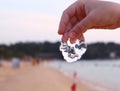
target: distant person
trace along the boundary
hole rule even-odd
[[[32,61],[32,66],[38,65],[37,64],[37,59],[35,57]]]
[[[76,83],[73,83],[71,87],[71,91],[76,91]]]
[[[76,91],[77,85],[77,80],[76,82],[77,78],[77,73],[75,71],[73,74],[73,82],[71,86],[71,91]]]
[[[82,39],[84,38],[83,34],[89,29],[114,29],[120,27],[120,4],[106,1],[96,0],[77,0],[77,1],[67,8],[63,13],[60,23],[58,31],[58,33],[62,35],[62,42],[67,42],[67,41],[70,37],[70,42],[73,43],[78,39]]]
[[[15,68],[19,68],[20,67],[20,63],[19,59],[15,58],[13,58],[12,61],[12,67]]]

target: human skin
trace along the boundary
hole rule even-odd
[[[71,5],[65,10],[64,11],[62,15],[61,20],[59,25],[58,34],[62,35],[62,39],[60,40],[63,42],[67,42],[69,38],[70,40],[70,42],[73,43],[78,39],[84,40],[84,38],[83,34],[89,29],[114,29],[120,27],[120,4],[106,1],[94,0],[79,0],[77,1]]]

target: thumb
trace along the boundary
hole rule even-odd
[[[78,36],[78,39],[81,40],[85,41],[84,35],[82,34]]]
[[[92,14],[91,14],[87,16],[74,26],[69,33],[69,37],[73,39],[74,38],[78,37],[78,36],[83,34],[86,30],[91,28],[92,27],[94,22],[94,18]]]

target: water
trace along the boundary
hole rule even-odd
[[[88,61],[82,61],[82,59],[79,63],[79,61],[77,62],[71,63],[56,61],[49,64],[49,65],[58,69],[66,75],[68,76],[72,76],[72,74],[76,71],[81,82],[85,83],[83,84],[88,84],[90,87],[96,89],[93,91],[120,91],[120,85],[119,87],[120,83],[120,60],[114,60],[110,61],[108,60],[102,61],[104,60]],[[95,83],[100,85],[94,85],[90,83],[89,82]],[[106,89],[107,88],[111,89],[110,90]],[[103,88],[104,86],[105,88]]]
[[[61,43],[60,47],[60,51],[61,51],[64,58],[67,62],[74,62],[80,59],[85,52],[86,52],[87,48],[87,47],[84,41],[82,40],[77,40],[76,43],[72,44],[68,41],[67,43]]]

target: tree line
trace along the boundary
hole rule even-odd
[[[0,47],[0,58],[9,58],[16,57],[23,58],[25,56],[33,57],[37,57],[47,59],[45,58],[51,59],[49,58],[63,59],[63,58],[60,51],[59,50],[60,42],[53,43],[49,42],[39,43],[32,42],[28,42],[24,43],[21,42],[19,43],[9,45],[5,45],[1,44]],[[95,43],[89,44],[87,45],[87,49],[86,53],[82,56],[82,59],[105,59],[116,58],[120,58],[120,44],[112,43],[106,43],[98,42],[100,43]]]

